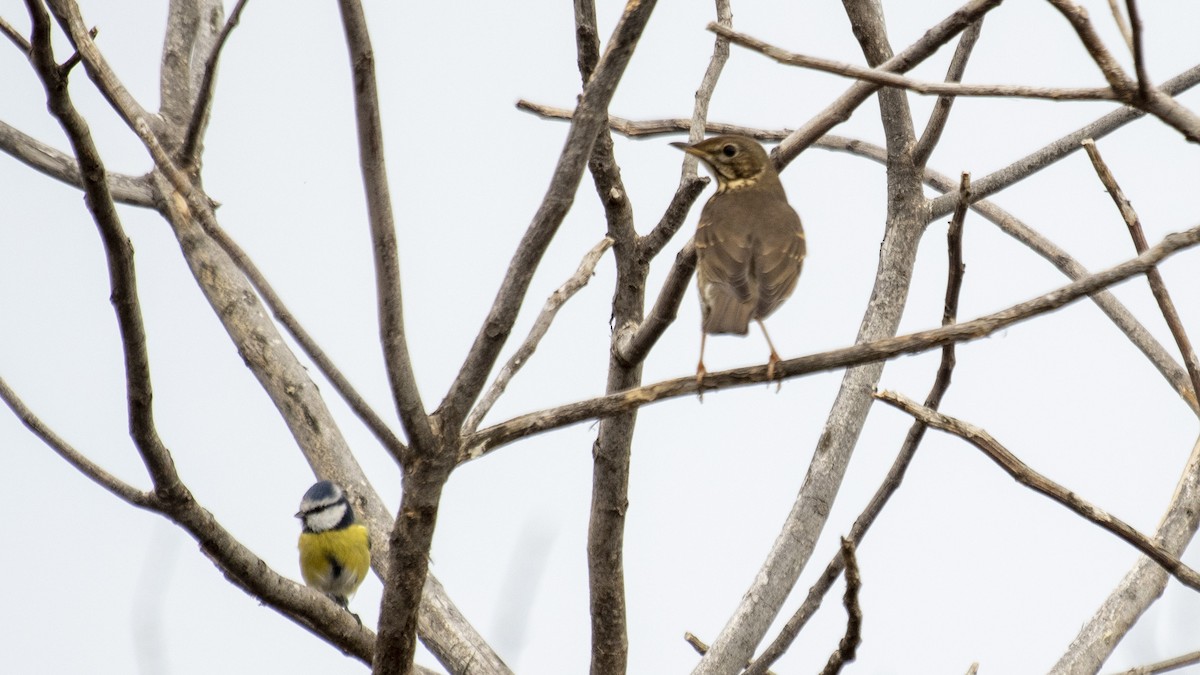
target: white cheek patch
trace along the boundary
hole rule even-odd
[[[322,509],[305,516],[304,520],[307,528],[314,532],[322,532],[332,529],[342,521],[346,513],[347,505],[338,503]]]

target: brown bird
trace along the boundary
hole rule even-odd
[[[799,216],[789,204],[777,171],[763,147],[751,138],[734,135],[712,137],[695,144],[671,143],[676,147],[702,160],[717,180],[717,191],[703,207],[695,239],[697,254],[697,274],[702,310],[702,335],[696,382],[701,383],[706,372],[703,360],[705,341],[708,334],[747,334],[750,319],[754,319],[762,329],[770,349],[767,376],[773,380],[775,365],[780,359],[763,323],[791,294],[795,288],[806,252],[806,241]]]

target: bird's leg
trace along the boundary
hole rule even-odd
[[[764,323],[761,319],[755,319],[762,331],[770,349],[770,354],[767,366],[767,370],[768,386],[770,380],[775,379],[775,364],[782,360],[779,356],[770,338]],[[781,390],[782,379],[777,384],[777,392]]]
[[[696,374],[696,379],[698,387],[698,396],[701,401],[703,400],[703,379],[707,372],[703,361],[703,357],[707,333],[702,330],[701,333],[700,354]]]

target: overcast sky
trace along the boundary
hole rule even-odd
[[[544,193],[568,126],[517,111],[518,97],[570,108],[580,90],[569,1],[365,3],[375,48],[400,253],[409,347],[426,404],[440,400],[467,352],[513,251]],[[129,507],[83,477],[0,410],[0,475],[5,476],[0,671],[18,673],[364,672],[365,668],[227,583],[186,534],[159,517]],[[962,441],[931,431],[898,493],[859,549],[864,627],[856,673],[960,673],[977,660],[984,674],[1046,671],[1138,556],[1130,546],[1020,486]],[[276,3],[251,1],[224,54],[206,146],[204,179],[223,226],[246,248],[296,314],[378,411],[394,421],[377,335],[371,253],[357,158],[348,60],[335,3]],[[789,381],[781,389],[745,388],[651,405],[639,413],[625,545],[632,673],[685,673],[698,660],[682,633],[712,641],[754,577],[798,490],[842,375],[837,371]],[[1085,301],[962,348],[944,411],[985,428],[1027,463],[1147,533],[1154,531],[1197,435],[1196,419],[1159,374],[1094,305]],[[594,426],[578,425],[514,444],[456,471],[446,489],[430,566],[455,603],[516,672],[544,674],[586,673],[589,650],[586,542]],[[198,290],[168,226],[149,210],[119,208],[135,249],[160,432],[197,499],[277,571],[297,579],[295,507],[315,477]],[[149,482],[127,432],[122,363],[103,250],[80,193],[0,155],[0,375],[62,436],[116,475],[143,488]],[[886,174],[870,161],[813,149],[802,154],[782,175],[789,197],[805,222],[810,251],[796,294],[767,324],[784,359],[852,344],[872,286],[885,214]],[[613,265],[607,256],[484,424],[604,392]],[[1097,271],[1133,256],[1125,227],[1081,151],[997,196],[994,200]],[[1103,79],[1060,15],[1041,0],[1011,0],[989,14],[965,77],[969,82],[1102,87]],[[1113,109],[1111,104],[976,99],[959,101],[930,167],[980,178]],[[710,2],[660,2],[611,105],[612,114],[635,119],[688,116],[712,47]],[[1156,121],[1142,120],[1098,143],[1140,215],[1150,243],[1200,222],[1198,150]],[[848,80],[783,66],[735,46],[712,102],[710,120],[770,128],[799,127],[846,89]],[[1067,282],[1052,266],[975,214],[965,224],[967,272],[959,318],[974,318],[1051,290]],[[81,4],[103,51],[136,98],[156,110],[165,3],[108,0]],[[793,51],[862,64],[840,2],[734,1],[734,27]],[[802,598],[889,467],[911,419],[880,406],[870,415],[821,542],[797,588]],[[1200,597],[1172,582],[1104,669],[1108,672],[1198,649]],[[656,224],[679,179],[682,155],[666,143],[681,136],[616,141],[616,152],[642,233]],[[587,175],[577,200],[535,278],[514,336],[524,336],[543,301],[604,234],[604,218]],[[1149,73],[1159,83],[1200,61],[1200,5],[1190,0],[1142,2]],[[0,44],[0,119],[60,149],[67,146],[27,61],[8,42]],[[141,174],[151,167],[145,151],[76,69],[72,90],[112,171]],[[934,223],[923,243],[901,331],[937,326],[945,284],[945,225]],[[694,373],[699,338],[699,303],[690,289],[677,319],[645,364],[646,383]],[[840,583],[776,672],[816,673],[845,628]],[[311,366],[359,461],[393,509],[399,502],[399,471]],[[1161,266],[1193,341],[1200,340],[1200,252],[1190,250]],[[956,1],[885,2],[893,46],[901,50],[956,7]],[[921,400],[933,379],[936,353],[889,363],[880,385]],[[709,371],[765,362],[766,344],[754,329],[748,337],[709,339]],[[1177,353],[1143,279],[1134,279],[1114,291],[1171,352]],[[882,143],[878,109],[872,99],[834,132]],[[653,294],[694,226],[700,204],[652,269]],[[371,626],[377,622],[381,584],[372,576],[350,606]],[[1129,64],[1105,2],[1085,2],[1109,46]],[[953,50],[946,47],[914,74],[939,81]],[[0,17],[27,31],[24,2],[0,0]],[[608,37],[621,3],[600,1],[602,35]],[[919,130],[934,100],[913,95]],[[1197,111],[1200,94],[1179,97]]]

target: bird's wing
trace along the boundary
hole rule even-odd
[[[785,202],[780,202],[762,214],[761,225],[758,229],[759,235],[756,241],[753,267],[758,291],[755,318],[765,318],[781,305],[792,293],[799,277],[806,252],[806,242],[799,215]]]
[[[752,246],[747,236],[736,227],[714,224],[713,213],[706,207],[700,221],[695,239],[697,250],[697,278],[702,300],[703,330],[708,333],[728,333],[745,334],[757,300],[755,285],[751,283]],[[714,222],[724,222],[718,218]]]

